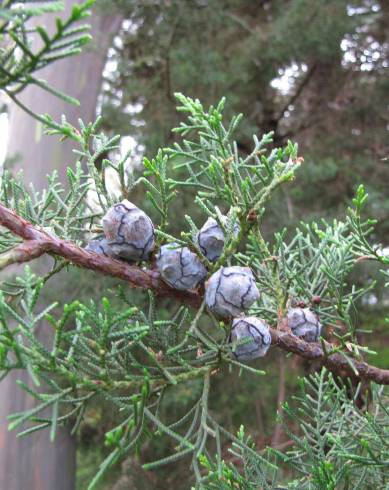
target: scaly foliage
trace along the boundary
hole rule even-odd
[[[366,391],[363,375],[370,368],[369,379],[387,380],[389,374],[361,363],[364,353],[371,353],[367,345],[360,345],[355,321],[357,301],[372,285],[360,289],[349,285],[350,273],[361,260],[375,260],[387,277],[388,258],[369,241],[374,223],[362,215],[367,196],[362,185],[343,221],[301,224],[290,239],[281,228],[268,243],[262,236],[262,221],[270,200],[280,186],[292,181],[303,160],[297,156],[297,146],[288,141],[282,148],[269,149],[273,133],[254,138],[251,150],[242,154],[233,137],[242,116],[234,116],[227,125],[223,118],[224,100],[206,110],[200,102],[178,94],[179,110],[189,116],[175,131],[182,141],[158,151],[154,159],[144,159],[144,175],[136,176],[129,171],[129,154],[117,160],[106,158],[97,166],[101,156],[117,150],[118,136],[108,137],[99,131],[100,120],[87,124],[80,121],[77,128],[65,121],[57,122],[46,115],[31,114],[45,124],[49,134],[72,139],[77,146],[75,166],[68,169],[66,187],[54,174],[48,178],[48,190],[39,193],[25,187],[7,171],[3,176],[0,191],[1,211],[8,210],[0,238],[0,268],[31,259],[28,246],[47,246],[13,229],[9,220],[18,219],[22,227],[31,226],[59,246],[42,250],[51,253],[55,263],[45,276],[36,276],[27,266],[23,275],[3,281],[0,293],[0,378],[15,369],[26,369],[33,385],[18,385],[37,401],[34,408],[10,415],[10,429],[19,429],[19,437],[47,428],[53,441],[60,425],[68,423],[76,432],[96,400],[101,398],[115,416],[115,423],[105,433],[105,443],[109,453],[88,487],[94,489],[105,473],[120,459],[140,450],[146,439],[162,437],[170,441],[174,451],[142,466],[151,470],[189,457],[197,488],[222,489],[286,488],[335,489],[384,487],[388,480],[388,446],[386,442],[389,423],[385,389],[373,383],[368,388],[367,407],[357,407],[357,397]],[[70,268],[80,250],[75,245],[85,245],[91,237],[102,233],[101,220],[107,209],[121,199],[130,199],[136,187],[144,189],[157,234],[157,245],[174,242],[184,245],[197,254],[210,275],[223,266],[241,265],[251,268],[262,297],[249,310],[271,324],[274,345],[287,338],[283,348],[302,355],[308,353],[330,365],[336,377],[323,368],[301,382],[301,392],[291,404],[284,404],[279,419],[291,439],[292,448],[282,451],[269,447],[259,452],[242,426],[237,435],[228,431],[218,419],[218,406],[211,406],[212,378],[233,370],[256,376],[265,376],[266,358],[258,368],[237,361],[229,341],[230,323],[218,320],[206,309],[201,290],[185,297],[190,305],[199,305],[195,312],[184,304],[171,302],[162,304],[158,299],[158,282],[149,281],[148,306],[120,284],[113,284],[99,300],[44,303],[42,296],[52,276]],[[0,87],[18,104],[17,94],[29,83],[71,100],[35,77],[34,72],[55,60],[75,54],[88,39],[84,26],[72,26],[86,15],[90,2],[74,6],[68,21],[58,21],[56,33],[50,35],[40,26],[31,30],[26,23],[33,16],[59,8],[59,2],[26,3],[7,1],[0,8],[1,66]],[[286,332],[284,322],[288,308],[299,302],[310,303],[324,325],[324,337],[333,329],[331,338],[311,347]],[[212,264],[203,253],[196,240],[199,218],[214,218],[226,235],[221,256]],[[176,197],[190,188],[197,208],[196,219],[186,215],[187,228],[178,237],[171,231]],[[182,388],[189,388],[192,394],[170,413],[163,409],[167,398],[173,394],[178,401]],[[53,333],[43,340],[36,333],[42,320],[50,325]],[[33,52],[30,34],[41,36],[43,47]],[[144,269],[122,263],[131,284],[131,272],[145,273]],[[104,257],[105,271],[119,263]],[[89,269],[100,257],[89,253]],[[355,387],[346,375],[361,382]],[[335,368],[340,358],[343,362],[337,372]]]
[[[62,1],[48,0],[41,2],[27,1],[5,0],[0,7],[0,91],[4,91],[13,101],[37,119],[42,119],[39,115],[28,109],[18,98],[18,94],[28,85],[35,85],[57,96],[70,103],[78,105],[78,101],[51,86],[44,80],[34,75],[37,71],[58,60],[79,54],[82,48],[92,38],[88,33],[89,25],[78,23],[90,15],[89,10],[95,0],[88,0],[82,3],[73,5],[70,15],[64,20],[56,19],[54,32],[52,33],[38,23],[39,16],[46,13],[56,13],[62,11],[64,6]]]
[[[47,427],[54,439],[58,424],[69,423],[77,430],[93,400],[102,397],[115,413],[116,424],[106,434],[106,444],[111,450],[88,488],[93,488],[108,469],[131,451],[138,451],[145,439],[160,435],[174,442],[174,453],[143,465],[149,470],[190,456],[197,488],[276,488],[277,482],[285,482],[284,469],[288,467],[286,488],[346,488],[349,483],[363,489],[386,476],[386,454],[377,441],[388,430],[382,390],[373,388],[375,408],[365,413],[358,411],[347,393],[325,370],[304,382],[297,413],[286,405],[284,411],[300,428],[290,433],[295,448],[283,454],[269,450],[258,452],[242,429],[236,437],[218,422],[216,406],[210,407],[211,380],[224,368],[246,371],[247,375],[264,376],[265,371],[240,362],[232,356],[228,339],[230,327],[227,321],[220,321],[206,310],[204,301],[195,313],[183,305],[162,305],[151,289],[148,308],[136,303],[123,285],[115,285],[98,301],[40,306],[40,293],[52,276],[71,264],[71,259],[55,257],[54,267],[45,277],[35,277],[27,267],[23,276],[3,282],[1,295],[0,368],[3,376],[14,369],[26,369],[36,386],[45,382],[45,392],[21,385],[38,402],[34,408],[11,416],[10,428],[15,429],[30,421],[30,426],[18,435],[24,436]],[[48,181],[48,189],[41,193],[29,191],[7,172],[2,179],[1,202],[34,225],[44,228],[51,236],[82,244],[101,232],[101,217],[112,204],[131,195],[134,188],[144,185],[159,244],[173,241],[187,246],[197,254],[211,273],[224,265],[250,266],[263,297],[249,311],[264,318],[273,326],[279,323],[290,305],[320,294],[321,302],[314,307],[327,329],[336,328],[334,346],[322,340],[324,354],[341,353],[355,372],[354,364],[369,347],[359,345],[354,319],[355,301],[368,290],[349,287],[346,279],[357,262],[367,256],[386,267],[389,260],[368,243],[372,222],[364,221],[361,214],[367,197],[362,186],[343,222],[301,225],[290,242],[285,242],[282,229],[269,244],[261,235],[261,222],[268,202],[278,187],[293,180],[301,162],[297,155],[297,147],[290,142],[283,148],[268,149],[272,134],[253,140],[253,150],[249,155],[241,156],[232,136],[241,116],[225,125],[223,117],[224,100],[206,111],[199,101],[178,94],[179,110],[188,113],[188,120],[175,130],[183,137],[182,143],[160,150],[154,159],[145,161],[145,172],[139,177],[130,174],[127,155],[117,161],[103,158],[100,170],[96,166],[97,158],[116,149],[118,138],[99,133],[98,122],[73,127],[65,119],[58,123],[45,116],[51,134],[72,139],[78,145],[76,166],[68,169],[68,184],[65,188],[53,174]],[[178,237],[169,234],[172,202],[188,185],[196,191],[194,201],[204,219],[214,217],[227,234],[221,257],[212,265],[203,255],[195,239],[199,227],[187,216],[188,229]],[[164,397],[194,383],[198,387],[192,406],[179,408],[176,418],[163,412]],[[4,230],[0,237],[1,262],[2,268],[16,260],[12,254],[21,239]],[[52,326],[53,336],[44,343],[36,337],[36,327],[43,318]],[[223,461],[223,451],[230,443],[233,456],[243,461],[243,474],[236,466]],[[112,189],[107,180],[108,172],[113,173],[117,188]],[[352,465],[342,465],[341,461],[353,461]],[[233,233],[238,223],[240,232]],[[221,219],[228,212],[228,221]]]

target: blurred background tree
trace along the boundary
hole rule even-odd
[[[126,0],[116,2],[126,19],[111,50],[103,93],[102,112],[107,129],[133,136],[148,156],[174,137],[168,130],[179,120],[174,107],[173,93],[178,91],[200,99],[206,104],[215,103],[224,93],[228,95],[230,113],[243,112],[247,126],[241,128],[240,148],[249,147],[244,135],[275,131],[275,145],[284,143],[289,137],[297,140],[306,162],[303,181],[298,182],[287,200],[289,214],[285,213],[283,199],[277,211],[277,219],[288,225],[304,216],[305,220],[324,212],[333,213],[352,197],[357,182],[365,180],[371,192],[381,204],[379,211],[381,240],[389,233],[389,202],[385,190],[389,175],[387,138],[388,122],[389,7],[386,1],[308,0],[285,1],[215,0],[167,0],[139,2]]]
[[[7,415],[31,407],[33,402],[15,383],[17,379],[31,384],[29,374],[20,370],[12,373],[0,383],[0,472],[0,488],[15,490],[26,488],[33,490],[73,490],[75,483],[75,440],[67,429],[60,430],[54,446],[47,433],[35,433],[31,440],[21,439],[8,430]],[[79,118],[89,121],[95,118],[98,97],[101,89],[102,75],[108,48],[121,22],[121,15],[108,15],[94,11],[94,15],[83,21],[89,23],[93,40],[78,56],[64,57],[63,49],[47,53],[60,58],[37,72],[37,78],[45,80],[50,87],[82,102],[81,104],[70,104],[67,99],[58,97],[35,84],[30,85],[17,95],[17,100],[35,114],[50,114],[57,122],[64,113],[68,120],[75,124]],[[32,117],[20,106],[11,103],[9,110],[9,132],[6,168],[12,168],[13,172],[23,171],[22,178],[26,185],[32,185],[39,191],[47,186],[47,175],[56,170],[65,182],[66,167],[74,160],[73,152],[74,144],[68,140],[61,145],[53,138],[44,137],[42,123]],[[38,3],[36,15],[26,15],[28,29],[44,26],[49,36],[54,36],[56,32],[56,17],[65,21],[70,18],[74,0],[65,0],[62,10],[60,2]],[[37,52],[43,45],[42,38],[30,31],[33,52]],[[39,328],[41,339],[52,335],[43,320]],[[21,8],[21,4],[4,1],[4,9]],[[48,260],[42,260],[37,268],[48,267]],[[7,9],[0,18],[6,19]],[[27,2],[26,9],[34,6]],[[59,284],[56,294],[63,287]],[[23,461],[20,466],[15,461]],[[76,44],[67,47],[76,48]]]

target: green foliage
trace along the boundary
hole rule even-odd
[[[241,490],[249,490],[260,487],[266,490],[273,489],[278,479],[278,466],[276,460],[270,452],[266,451],[261,455],[257,452],[255,446],[250,437],[245,436],[244,428],[242,425],[237,435],[228,450],[231,457],[242,464],[242,471],[238,472],[238,465],[225,463],[218,454],[216,459],[216,463],[204,456],[201,459],[201,463],[207,471],[207,475],[203,479],[205,489],[226,489],[237,488]]]
[[[291,409],[288,405],[284,406],[284,417],[299,424],[303,436],[298,438],[289,431],[288,433],[295,443],[295,448],[284,455],[280,455],[284,461],[293,466],[303,477],[296,481],[296,488],[329,488],[372,488],[388,481],[388,466],[385,462],[387,449],[382,447],[382,438],[387,430],[388,414],[385,406],[386,398],[381,387],[373,386],[371,390],[372,401],[369,412],[363,412],[356,407],[356,400],[363,387],[359,386],[355,392],[354,398],[349,396],[349,387],[322,370],[321,372],[301,382],[301,394],[297,399],[299,410]]]
[[[78,23],[90,15],[89,10],[95,0],[88,0],[79,4],[74,4],[68,18],[64,20],[56,18],[55,31],[51,33],[43,26],[32,24],[33,19],[45,13],[56,13],[62,11],[64,6],[62,1],[48,0],[44,2],[5,0],[0,7],[0,91],[4,91],[13,101],[24,109],[35,118],[40,119],[39,115],[35,114],[25,107],[18,98],[18,94],[28,85],[32,84],[61,98],[70,103],[79,105],[77,100],[48,85],[46,81],[35,76],[35,72],[58,60],[79,54],[82,48],[91,38],[88,32],[90,26]]]
[[[380,347],[358,320],[358,310],[378,280],[382,286],[389,282],[388,258],[379,242],[385,235],[388,205],[384,197],[387,172],[382,162],[385,79],[385,4],[356,1],[354,10],[344,1],[253,2],[244,0],[172,2],[116,2],[133,26],[121,32],[122,43],[114,49],[118,67],[103,98],[103,118],[89,124],[79,121],[79,127],[32,112],[19,101],[19,93],[31,83],[72,103],[78,102],[36,77],[37,71],[57,60],[77,54],[89,39],[88,26],[77,23],[87,16],[91,1],[75,4],[67,20],[57,20],[53,34],[34,22],[41,14],[61,11],[62,1],[22,2],[7,0],[0,6],[0,90],[46,126],[48,133],[75,142],[77,162],[67,171],[67,185],[50,175],[46,192],[39,193],[26,188],[6,171],[1,182],[0,201],[52,235],[81,245],[102,233],[101,217],[114,202],[144,195],[142,203],[156,224],[157,244],[174,241],[189,247],[199,256],[210,273],[224,265],[250,266],[262,296],[249,312],[267,320],[273,326],[295,303],[304,302],[317,312],[334,349],[352,366],[367,354],[376,365],[386,367],[383,348],[375,363],[373,348]],[[224,388],[237,373],[239,389],[250,376],[250,394],[262,382],[269,383],[267,358],[250,366],[233,359],[228,341],[229,325],[214,318],[203,305],[195,312],[183,305],[158,300],[150,290],[145,300],[116,283],[99,278],[104,292],[99,298],[77,299],[64,305],[42,299],[52,277],[60,272],[69,278],[70,262],[56,257],[48,274],[36,277],[27,266],[24,273],[3,281],[0,288],[0,379],[15,369],[26,369],[32,382],[18,386],[35,400],[34,408],[10,415],[10,426],[21,437],[46,428],[54,441],[59,426],[66,424],[79,433],[91,419],[105,435],[97,456],[104,459],[88,488],[96,488],[120,460],[137,454],[147,471],[182,461],[189,463],[198,489],[354,489],[385,488],[389,479],[387,390],[374,384],[356,384],[336,378],[323,369],[300,381],[300,394],[284,404],[278,420],[292,443],[285,450],[257,447],[242,425],[237,434],[225,424],[223,414],[239,411],[245,425],[253,409],[241,394]],[[214,217],[227,235],[223,252],[216,264],[209,263],[196,242],[197,230],[208,217]],[[115,161],[111,155],[118,150],[119,137],[111,134],[127,129],[130,118],[132,132],[154,158],[144,158],[144,172],[139,176],[130,172],[130,153]],[[208,104],[224,93],[230,94],[225,120],[224,100],[208,109],[198,101],[177,93],[179,112],[189,116],[170,134],[170,126],[178,124],[172,96],[177,90],[198,95]],[[14,249],[21,240],[2,228],[0,236],[0,269],[15,262]],[[354,269],[372,261],[381,275],[352,286]],[[292,64],[295,70],[288,94],[272,88],[271,81]],[[335,220],[307,220],[344,201],[350,205],[345,216],[337,207]],[[364,176],[378,223],[363,216],[370,211],[364,186],[357,186],[357,174]],[[293,179],[302,162],[288,137],[297,138],[309,164],[301,167],[299,183]],[[43,320],[51,326],[52,334],[43,340],[36,334]],[[345,40],[353,57],[343,58],[342,51]],[[140,453],[145,446],[157,448],[153,454]],[[287,220],[284,210],[284,197],[290,205]],[[246,137],[252,133],[265,135],[252,141]],[[97,280],[83,271],[85,283]],[[230,115],[243,110],[248,117]],[[167,140],[171,146],[156,151]],[[95,414],[98,405],[105,419]],[[322,339],[323,352],[330,346]],[[266,423],[271,416],[266,406]],[[100,132],[101,124],[110,135]],[[307,219],[297,224],[299,215]]]
[[[369,410],[364,412],[356,407],[356,400],[361,393],[362,387],[358,386],[354,391],[354,397],[350,396],[349,386],[322,369],[320,372],[300,380],[300,395],[294,398],[294,408],[287,403],[283,407],[280,415],[284,426],[293,444],[292,449],[283,452],[271,449],[265,453],[268,467],[275,466],[278,470],[265,470],[266,466],[256,458],[257,453],[233,447],[228,451],[234,456],[237,463],[233,464],[221,461],[217,464],[211,462],[206,458],[201,459],[207,471],[205,489],[234,489],[253,490],[257,488],[272,489],[312,489],[310,490],[384,488],[388,480],[388,447],[386,442],[388,427],[387,395],[382,388],[374,384],[371,388],[371,400]],[[237,438],[243,441],[242,428]],[[237,471],[240,466],[243,470]]]
[[[93,489],[110,468],[130,453],[138,453],[146,440],[163,438],[170,442],[171,453],[142,465],[148,471],[189,457],[198,488],[274,488],[287,477],[286,488],[344,488],[350,482],[357,487],[386,477],[386,456],[377,441],[387,429],[382,391],[374,389],[374,402],[379,411],[360,412],[348,397],[347,390],[324,371],[303,382],[298,412],[286,405],[283,412],[300,428],[289,432],[295,446],[289,452],[258,451],[242,429],[236,437],[221,424],[217,416],[218,407],[211,407],[212,376],[224,368],[262,378],[266,371],[234,360],[228,340],[229,326],[206,312],[204,302],[196,313],[181,305],[161,305],[150,290],[148,307],[137,303],[122,285],[114,285],[100,300],[40,306],[41,291],[52,276],[71,264],[57,258],[53,268],[45,277],[35,277],[27,267],[23,276],[3,282],[0,303],[0,369],[2,377],[14,369],[26,369],[37,386],[44,382],[45,392],[20,384],[21,388],[37,400],[35,408],[11,415],[10,429],[22,428],[19,437],[47,427],[53,440],[59,424],[69,423],[77,430],[95,400],[103,399],[116,421],[105,433],[106,457],[88,488]],[[129,171],[128,154],[118,161],[104,159],[99,169],[95,166],[99,157],[117,149],[118,137],[108,137],[98,131],[99,121],[76,128],[63,119],[60,124],[45,116],[49,134],[71,139],[78,145],[76,166],[68,169],[68,184],[66,191],[55,175],[49,177],[47,192],[39,193],[27,190],[6,172],[2,180],[1,201],[34,224],[61,238],[82,244],[102,231],[100,221],[106,209],[121,198],[128,198],[138,186],[145,190],[160,243],[175,241],[187,245],[200,256],[210,273],[221,266],[238,264],[251,267],[263,297],[250,311],[274,325],[290,305],[299,300],[309,301],[313,295],[320,295],[322,301],[315,307],[326,327],[338,327],[336,350],[351,363],[370,349],[359,344],[354,319],[356,300],[369,289],[350,287],[346,279],[360,259],[366,256],[387,266],[387,259],[368,243],[372,224],[361,216],[366,199],[364,188],[360,187],[344,221],[306,225],[302,224],[289,242],[281,229],[270,243],[261,234],[262,219],[275,189],[293,179],[300,162],[296,146],[289,142],[284,148],[268,149],[272,134],[253,140],[253,150],[247,155],[241,155],[233,137],[241,116],[226,124],[223,117],[224,100],[206,111],[199,101],[178,94],[179,110],[188,114],[188,120],[175,130],[182,138],[182,142],[160,150],[154,160],[145,159],[145,173],[136,179]],[[227,239],[221,256],[215,264],[209,264],[195,243],[196,225],[188,215],[188,229],[178,237],[170,234],[171,207],[180,192],[188,186],[193,188],[195,202],[203,221],[212,215],[225,230]],[[0,236],[1,264],[5,268],[19,239],[4,231]],[[53,334],[44,343],[36,338],[36,328],[43,319],[51,325]],[[183,389],[191,391],[191,396],[172,412],[164,409],[168,400],[179,399]],[[223,460],[225,448],[243,463],[243,470]],[[116,175],[117,189],[108,189],[107,171]],[[225,224],[220,216],[228,211],[228,220]],[[237,222],[240,227],[239,235],[232,233]],[[353,434],[362,435],[363,444]]]

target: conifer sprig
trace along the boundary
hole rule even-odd
[[[50,85],[44,80],[34,74],[41,69],[58,60],[79,54],[84,45],[90,42],[89,25],[79,23],[90,15],[90,9],[95,0],[87,0],[82,3],[73,5],[69,17],[64,20],[56,17],[55,30],[52,34],[43,26],[34,24],[30,21],[46,13],[57,13],[63,10],[64,6],[63,1],[51,0],[46,0],[42,2],[7,0],[2,3],[0,10],[0,91],[4,91],[11,99],[15,103],[32,116],[42,122],[46,121],[42,116],[32,111],[19,100],[18,95],[27,85],[34,85],[72,104],[79,105],[79,101]]]
[[[38,402],[34,409],[11,416],[11,429],[29,421],[32,425],[21,432],[21,436],[48,427],[53,439],[59,424],[71,423],[76,431],[94,399],[103,397],[116,413],[116,425],[106,433],[106,444],[110,451],[89,488],[94,488],[105,472],[119,459],[136,449],[156,431],[174,443],[173,452],[144,465],[149,470],[184,458],[189,458],[199,488],[275,488],[282,479],[280,467],[288,465],[295,475],[287,488],[308,488],[312,480],[317,488],[337,488],[345,481],[352,481],[364,462],[372,468],[358,476],[365,482],[386,473],[386,456],[378,450],[377,439],[385,428],[384,418],[370,418],[356,410],[344,389],[335,382],[344,378],[362,386],[371,381],[379,385],[389,384],[389,371],[368,364],[362,359],[369,346],[359,345],[354,313],[359,298],[369,289],[350,286],[349,275],[358,262],[367,258],[386,266],[388,260],[370,244],[371,223],[361,217],[365,194],[361,187],[343,222],[302,224],[291,239],[286,239],[283,229],[266,241],[261,232],[267,204],[279,187],[293,180],[302,159],[297,156],[297,147],[289,142],[284,149],[268,150],[272,135],[254,139],[252,154],[240,156],[232,136],[240,117],[234,118],[229,126],[223,123],[223,103],[206,111],[198,101],[179,95],[180,110],[189,113],[189,120],[176,131],[186,139],[172,148],[161,149],[155,159],[145,159],[145,172],[138,179],[129,170],[128,155],[118,161],[106,157],[99,168],[95,165],[101,156],[117,150],[118,137],[108,137],[99,132],[99,121],[74,127],[65,120],[56,122],[45,116],[49,133],[71,139],[77,144],[75,168],[68,168],[68,186],[61,184],[56,175],[49,177],[47,192],[30,192],[6,172],[1,187],[0,224],[4,227],[0,239],[0,264],[3,268],[48,254],[55,258],[54,268],[44,277],[35,277],[28,268],[23,276],[3,282],[0,303],[0,369],[3,376],[14,369],[26,368],[35,384],[45,382],[46,393],[21,385]],[[266,376],[266,372],[241,362],[232,355],[227,321],[220,322],[205,306],[203,286],[185,291],[176,290],[163,281],[155,265],[155,255],[137,265],[85,250],[87,241],[102,234],[101,219],[107,209],[120,199],[128,199],[140,185],[146,190],[146,198],[157,231],[157,247],[173,241],[197,254],[209,276],[224,265],[250,267],[262,297],[251,306],[250,313],[268,320],[272,345],[326,368],[305,383],[300,403],[304,411],[297,414],[286,405],[283,413],[301,425],[298,433],[291,433],[293,448],[290,452],[258,451],[242,429],[236,436],[222,426],[213,413],[218,409],[209,405],[213,382],[224,366],[256,376]],[[114,285],[100,301],[77,301],[65,306],[54,303],[42,308],[39,298],[50,278],[72,265],[125,281]],[[200,228],[191,216],[186,216],[187,227],[178,238],[170,230],[172,207],[180,192],[190,189],[204,221],[212,217],[226,235],[220,257],[212,264],[196,240]],[[301,301],[319,314],[325,329],[339,327],[331,338],[310,344],[292,333],[286,321],[288,309]],[[172,420],[163,411],[165,391],[178,393],[182,386],[195,386],[194,403]],[[44,318],[54,330],[51,344],[43,345],[34,334],[37,326]],[[225,445],[243,462],[244,476],[222,458]],[[147,291],[148,307],[127,293],[128,286]],[[347,442],[346,433],[362,429],[366,443]],[[116,174],[118,186],[113,192],[107,181],[108,170]],[[337,457],[354,461],[350,471],[338,466]],[[374,387],[376,407],[383,406],[384,393]],[[328,454],[323,446],[332,445]]]

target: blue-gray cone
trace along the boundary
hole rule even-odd
[[[212,262],[214,262],[219,258],[222,253],[225,242],[225,233],[222,227],[218,223],[215,219],[210,217],[199,231],[197,235],[197,241],[200,248],[205,257]],[[236,224],[234,227],[234,235],[237,235],[239,232],[239,225]],[[228,217],[224,217],[226,221]]]
[[[234,355],[240,361],[249,361],[259,357],[265,356],[271,344],[271,337],[269,327],[265,321],[256,317],[249,316],[251,317],[242,317],[234,319],[229,339],[232,344]]]
[[[218,315],[226,318],[238,316],[246,311],[255,301],[259,299],[260,294],[254,280],[254,277],[251,270],[247,267],[231,266],[233,267],[223,267],[213,274],[207,282],[205,286],[205,298],[208,309]]]
[[[288,324],[293,334],[304,339],[307,342],[318,342],[321,332],[322,326],[317,317],[309,308],[292,308],[288,311],[287,320]]]
[[[196,288],[205,278],[207,274],[207,270],[195,253],[191,252],[188,247],[180,247],[175,243],[171,243],[162,246],[158,253],[156,262],[158,270],[163,280],[173,288],[181,290],[186,290]]]
[[[155,246],[154,233],[154,227],[152,221],[145,213],[132,203],[127,200],[123,200],[122,202],[117,204],[110,208],[103,218],[102,222],[104,231],[109,245],[116,255],[127,260],[134,261],[147,260]]]
[[[115,258],[115,255],[112,249],[109,245],[107,239],[103,237],[95,239],[94,239],[89,242],[85,248],[85,250],[110,257]]]

